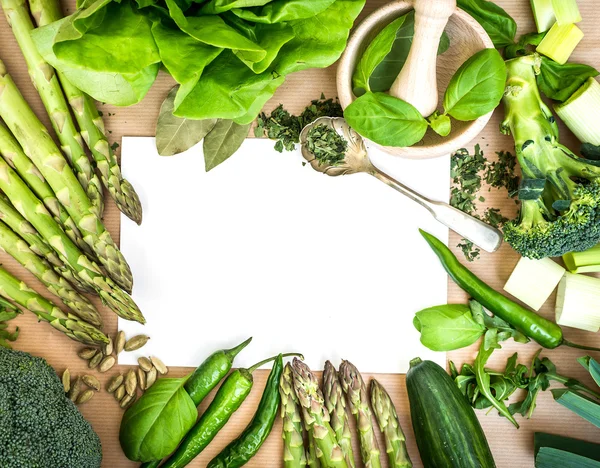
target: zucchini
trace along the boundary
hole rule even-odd
[[[413,427],[419,451],[425,468],[494,468],[495,464],[487,440],[474,411],[449,375],[436,363],[416,358],[410,362],[410,367],[406,379]]]

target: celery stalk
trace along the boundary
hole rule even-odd
[[[566,272],[559,285],[555,312],[557,324],[590,331],[595,332],[600,331],[600,309],[598,305],[600,302],[600,279],[592,277]]]
[[[600,244],[585,251],[579,252],[573,252],[563,255],[563,260],[568,271],[572,273],[587,273],[600,272]]]
[[[580,22],[582,19],[576,0],[552,0],[552,4],[558,25],[561,26]]]
[[[552,0],[531,0],[531,6],[537,29],[537,32],[540,33],[548,31],[556,22],[556,18],[552,4]]]
[[[505,292],[506,291],[532,308],[537,311],[541,308],[558,284],[565,273],[565,269],[549,258],[537,260],[522,257],[517,264],[513,272],[504,287]]]
[[[590,143],[594,145],[600,145],[600,84],[593,78],[589,78],[569,99],[562,103],[554,105],[554,108],[558,115],[582,143]]]
[[[550,58],[561,65],[566,63],[574,50],[583,38],[584,34],[575,24],[569,24],[561,26],[557,22],[553,25],[537,48],[537,52]]]

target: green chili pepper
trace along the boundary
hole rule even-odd
[[[422,235],[436,254],[450,277],[474,299],[490,311],[545,348],[552,349],[564,344],[571,346],[572,344],[564,340],[561,328],[557,325],[507,298],[486,284],[459,262],[456,257],[445,244],[432,235],[420,230]]]
[[[258,451],[272,430],[277,414],[280,401],[279,384],[283,368],[283,361],[281,353],[277,358],[267,381],[265,389],[253,419],[239,437],[233,441],[218,455],[207,465],[207,468],[238,468],[246,464]]]
[[[275,356],[260,362],[247,369],[237,369],[228,376],[219,389],[214,399],[196,424],[188,433],[176,451],[167,459],[162,468],[182,468],[191,462],[197,455],[203,451],[227,422],[234,412],[238,409],[249,394],[253,385],[253,379],[252,372],[262,365],[279,358]],[[292,353],[281,355],[281,357],[299,354]]]

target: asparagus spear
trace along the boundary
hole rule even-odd
[[[347,458],[349,462],[349,467],[353,468],[355,465],[350,428],[347,414],[345,401],[336,370],[330,361],[326,361],[323,376],[323,389],[325,405],[330,415],[332,428],[336,434],[336,438],[344,454]]]
[[[307,427],[308,451],[307,466],[310,468],[321,468],[321,464],[317,455],[317,449],[315,440],[314,435],[314,429]]]
[[[101,219],[104,208],[102,186],[83,147],[83,142],[72,118],[64,95],[53,68],[45,62],[37,50],[30,35],[31,31],[35,28],[30,17],[28,5],[26,0],[0,0],[9,24],[25,58],[30,76],[50,117],[51,122],[61,144],[64,153],[69,159],[76,172],[78,180],[87,193],[92,203],[94,213]]]
[[[91,246],[112,279],[129,292],[132,286],[132,278],[129,266],[101,221],[93,211],[92,204],[55,143],[22,96],[3,64],[0,60],[0,116],[11,130],[25,152],[43,174],[59,200],[76,223],[85,241]]]
[[[384,435],[390,468],[411,468],[412,466],[406,447],[406,440],[403,432],[393,403],[389,395],[385,389],[377,380],[373,379],[370,383],[370,392],[372,408],[377,420],[380,430]]]
[[[79,317],[93,325],[98,326],[102,326],[102,321],[99,313],[89,300],[80,294],[62,277],[56,274],[49,263],[36,255],[29,247],[26,242],[14,233],[11,228],[0,220],[0,247],[15,259],[24,267],[36,276],[48,289],[51,292],[58,297]]]
[[[81,134],[90,150],[96,163],[104,185],[107,189],[121,211],[138,224],[142,222],[142,207],[138,196],[133,187],[127,180],[123,178],[116,158],[106,136],[103,121],[96,107],[94,100],[74,86],[61,72],[57,71],[60,82],[80,128]],[[58,0],[30,0],[31,13],[39,27],[61,19],[63,15]]]
[[[15,327],[15,329],[12,333],[8,329],[8,321],[12,320],[22,313],[21,310],[16,307],[11,303],[1,298],[0,299],[0,346],[6,348],[12,348],[9,342],[14,342],[18,338],[19,332],[19,327]]]
[[[55,271],[81,292],[88,293],[95,293],[94,289],[84,283],[71,269],[66,266],[50,246],[35,229],[12,205],[9,200],[4,194],[0,194],[0,219],[5,223],[28,244],[31,250],[39,256],[44,258],[53,267]]]
[[[0,158],[0,188],[25,217],[56,252],[60,260],[78,275],[80,279],[95,290],[103,301],[107,305],[120,316],[128,320],[135,320],[141,323],[146,321],[134,302],[128,295],[118,288],[110,278],[104,276],[99,266],[85,256],[63,231],[46,209],[42,203],[4,160]]]
[[[304,448],[302,422],[299,403],[293,387],[293,383],[292,370],[289,362],[285,367],[281,376],[279,392],[281,396],[281,414],[283,422],[284,455],[283,453],[284,468],[301,468],[306,467],[307,463],[305,447]]]
[[[369,406],[369,399],[367,395],[367,390],[361,375],[353,364],[347,361],[343,361],[339,370],[342,387],[347,396],[350,410],[356,419],[358,428],[361,451],[361,456],[366,468],[381,468],[380,453],[372,422],[372,412]]]
[[[16,303],[28,310],[37,315],[39,319],[47,322],[55,328],[62,332],[70,338],[83,343],[93,345],[102,345],[109,342],[108,337],[94,326],[71,314],[65,313],[59,308],[39,294],[32,290],[23,282],[14,277],[4,269],[0,267],[0,295],[7,299]]]
[[[302,408],[304,423],[309,431],[312,431],[316,447],[317,457],[321,460],[321,465],[325,468],[348,468],[348,464],[344,455],[339,445],[336,440],[335,434],[329,423],[329,414],[325,406],[322,392],[319,388],[317,379],[303,362],[295,358],[292,365],[294,388],[300,404]]]
[[[30,159],[26,156],[21,147],[14,137],[2,122],[0,122],[0,154],[11,167],[15,169],[32,190],[45,205],[72,240],[87,254],[93,256],[94,254],[91,248],[83,239],[77,227],[65,209],[58,201],[53,191],[37,168]]]

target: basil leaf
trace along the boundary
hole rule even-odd
[[[369,79],[369,85],[372,92],[381,92],[388,91],[399,74],[406,61],[411,48],[414,35],[414,10],[401,17],[405,19],[397,31],[395,40],[390,50],[376,67],[373,71]],[[450,40],[448,34],[443,32],[438,49],[438,56],[447,51],[450,46]]]
[[[539,75],[537,77],[537,83],[542,93],[551,99],[562,102],[568,99],[575,91],[581,87],[588,78],[598,76],[599,72],[594,68],[585,64],[568,63],[561,65],[546,57],[542,57]]]
[[[214,168],[226,160],[238,150],[244,141],[248,134],[251,124],[243,125],[238,124],[230,120],[219,120],[211,131],[204,139],[204,148],[205,168],[207,172]]]
[[[499,48],[511,45],[515,42],[515,38],[517,30],[517,25],[514,19],[503,9],[491,1],[481,0],[457,0],[458,6],[472,16],[483,27],[490,37],[495,47]]]
[[[498,51],[494,49],[484,49],[471,57],[461,66],[451,80],[444,96],[444,108],[447,114],[461,121],[469,121],[474,120],[492,111],[499,105],[505,90],[507,73],[505,63]]]
[[[421,343],[428,348],[434,351],[447,351],[454,350],[466,347],[476,342],[485,333],[485,328],[473,319],[470,308],[465,305],[443,305],[435,307],[429,308],[416,313],[413,322],[414,326],[421,334]]]
[[[398,37],[398,34],[408,15],[404,15],[392,22],[383,29],[368,46],[361,58],[357,66],[353,76],[353,82],[354,94],[358,97],[367,91],[371,91],[369,81],[375,69],[390,52]]]
[[[426,120],[430,121],[429,122],[432,129],[439,135],[443,137],[448,136],[451,130],[451,122],[450,118],[446,115],[441,115],[437,112],[436,112]]]
[[[121,422],[119,438],[123,451],[129,460],[143,462],[163,459],[175,450],[182,439],[195,423],[198,415],[197,407],[183,387],[188,377],[178,379],[170,378],[161,378],[145,392],[143,396],[132,405],[124,414]]]
[[[352,127],[361,135],[379,144],[386,146],[405,147],[413,145],[422,139],[428,127],[427,122],[415,107],[406,102],[383,93],[367,93],[357,99],[345,109],[344,114],[348,124]]]
[[[528,55],[530,51],[530,47],[532,48],[539,45],[547,33],[546,31],[541,33],[531,33],[522,35],[517,43],[507,46],[504,51],[504,55],[506,59],[516,58],[521,56]]]
[[[179,86],[175,86],[169,93],[167,97],[161,106],[156,129],[156,145],[159,155],[164,156],[170,156],[181,153],[194,146],[202,140],[214,127],[217,122],[217,119],[193,120],[177,117],[173,115],[174,103]]]

